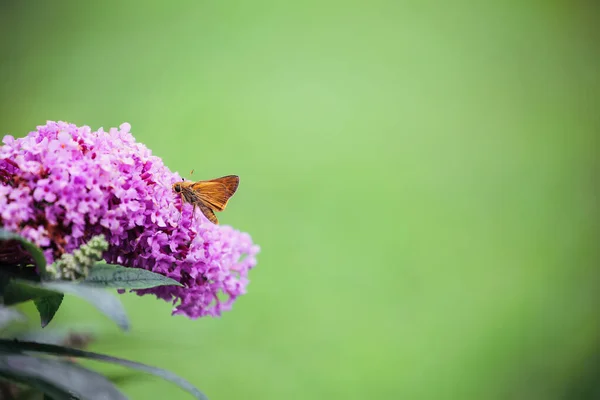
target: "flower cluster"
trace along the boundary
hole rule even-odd
[[[207,315],[220,315],[221,311],[229,309],[236,298],[246,291],[248,270],[255,266],[259,247],[254,245],[249,235],[227,226],[213,225],[199,213],[192,215],[192,205],[184,204],[172,190],[172,184],[182,179],[179,175],[170,171],[145,145],[136,142],[130,132],[130,124],[122,124],[119,129],[93,131],[87,126],[80,127],[62,122],[49,122],[23,138],[4,137],[0,153],[0,227],[20,234],[42,248],[49,264],[78,248],[96,235],[103,235],[110,246],[102,257],[108,262],[136,268],[142,268],[165,275],[182,283],[183,287],[166,286],[136,291],[140,295],[153,294],[176,305],[173,313],[195,318]]]

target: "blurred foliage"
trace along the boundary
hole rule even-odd
[[[4,1],[0,7],[0,132],[20,136],[49,119],[106,128],[130,121],[133,134],[182,175],[202,179],[233,173],[241,175],[240,189],[219,220],[251,233],[263,249],[248,292],[223,318],[193,321],[169,316],[170,305],[148,297],[122,296],[135,327],[128,337],[107,333],[92,349],[167,368],[189,379],[214,399],[340,398],[475,399],[569,399],[598,397],[600,327],[598,323],[598,156],[600,67],[598,5],[586,1],[480,2],[402,1],[212,2],[187,0],[175,3]],[[185,397],[159,381],[139,380],[123,388],[134,398]],[[93,308],[69,304],[60,311],[59,320],[83,322],[95,317]]]

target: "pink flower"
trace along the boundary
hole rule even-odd
[[[80,127],[62,122],[49,122],[23,138],[4,137],[0,153],[0,224],[6,229],[19,233],[42,248],[49,264],[66,252],[71,252],[95,235],[104,234],[111,247],[104,255],[106,262],[158,272],[182,283],[183,287],[166,286],[136,291],[139,295],[153,294],[176,305],[173,313],[195,318],[207,315],[220,315],[221,311],[230,309],[236,298],[246,291],[248,271],[256,265],[256,255],[259,250],[248,235],[230,227],[211,224],[200,212],[193,216],[191,205],[181,203],[180,198],[172,190],[172,183],[182,180],[178,174],[171,171],[141,143],[137,143],[129,132],[130,124],[122,124],[119,129],[91,131],[87,126]]]

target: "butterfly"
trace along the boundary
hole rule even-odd
[[[182,201],[193,205],[193,214],[198,207],[207,219],[213,223],[218,225],[218,219],[213,211],[224,211],[229,200],[237,190],[239,183],[239,177],[235,175],[230,175],[214,179],[194,182],[188,181],[177,182],[172,185],[172,189],[181,196]]]

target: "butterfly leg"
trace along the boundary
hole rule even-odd
[[[181,221],[182,217],[183,208],[184,204],[184,198],[182,194],[180,194],[181,202],[180,208],[181,206],[180,210],[179,208],[180,214],[179,221],[177,222]]]

